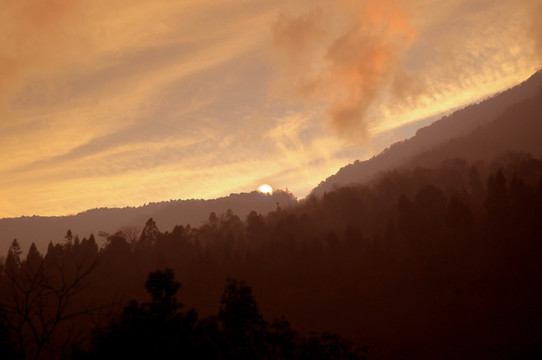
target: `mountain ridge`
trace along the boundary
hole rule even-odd
[[[354,162],[343,167],[337,172],[321,182],[311,191],[310,195],[318,196],[342,186],[354,183],[362,183],[368,181],[382,171],[387,171],[410,161],[418,155],[452,139],[468,135],[480,127],[492,122],[510,107],[527,99],[534,97],[542,86],[542,70],[539,70],[522,83],[480,102],[471,104],[439,119],[427,126],[418,129],[414,136],[394,143],[378,154],[367,160]]]
[[[22,249],[26,250],[33,241],[41,252],[45,251],[49,241],[61,242],[68,229],[75,235],[88,236],[92,233],[96,235],[100,233],[114,233],[122,228],[126,231],[134,232],[138,236],[146,220],[152,217],[160,229],[169,231],[176,225],[189,225],[197,227],[203,224],[208,218],[210,213],[214,212],[219,215],[229,209],[242,218],[246,217],[250,211],[265,213],[275,210],[279,206],[285,208],[298,202],[292,193],[280,190],[276,190],[273,194],[269,195],[253,191],[249,193],[233,193],[227,196],[209,200],[201,199],[174,200],[155,203],[150,203],[136,207],[112,208],[98,208],[86,210],[75,215],[61,216],[28,216],[0,219],[0,255],[5,255],[14,237],[18,239]]]
[[[476,104],[472,104],[419,129],[413,137],[395,143],[370,159],[347,165],[315,187],[309,196],[318,196],[341,186],[369,181],[380,173],[402,166],[429,166],[451,157],[465,157],[475,161],[482,153],[484,157],[496,156],[496,152],[515,151],[542,153],[542,144],[536,135],[542,133],[542,123],[536,117],[529,117],[529,112],[537,114],[542,118],[542,69],[519,85]],[[122,228],[136,236],[147,219],[152,217],[160,229],[167,231],[178,225],[200,226],[207,221],[209,214],[213,212],[220,214],[230,209],[241,218],[245,218],[250,211],[265,213],[275,210],[277,206],[286,207],[299,203],[294,195],[286,191],[277,190],[271,196],[256,192],[232,194],[214,199],[195,199],[152,202],[142,206],[118,208],[100,208],[90,209],[71,216],[28,216],[0,219],[0,255],[6,254],[11,241],[16,237],[25,251],[34,240],[40,251],[44,251],[49,241],[61,242],[68,229],[75,235],[84,236],[101,233],[113,233]],[[514,116],[523,112],[527,112],[522,116],[524,126],[513,127]],[[516,146],[527,140],[528,146]]]

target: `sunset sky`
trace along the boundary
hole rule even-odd
[[[251,192],[264,182],[302,197],[324,179],[355,159],[366,159],[446,112],[517,84],[539,69],[542,63],[542,0],[368,0],[364,1],[198,0],[0,0],[0,218],[27,215],[64,215],[98,207],[122,207],[173,199],[212,198],[236,192]]]

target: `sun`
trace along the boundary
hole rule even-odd
[[[259,186],[258,189],[259,192],[265,194],[271,194],[273,193],[273,189],[270,185],[266,184],[263,184]]]

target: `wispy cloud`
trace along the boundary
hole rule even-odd
[[[305,7],[286,10],[279,15],[274,25],[274,44],[278,52],[276,64],[283,77],[279,79],[279,91],[288,91],[314,106],[325,106],[331,127],[345,137],[364,135],[367,140],[372,133],[414,120],[412,113],[418,118],[430,116],[442,111],[443,101],[448,109],[460,106],[511,85],[535,71],[541,63],[533,58],[532,38],[537,39],[537,26],[533,25],[528,36],[526,19],[530,19],[534,5],[511,0],[489,1],[469,1],[457,0],[448,2],[415,0],[358,1],[344,1],[331,3],[316,1]]]
[[[212,197],[256,188],[263,181],[305,196],[313,186],[345,164],[376,152],[386,144],[372,144],[372,137],[396,127],[450,109],[519,82],[540,66],[542,38],[538,19],[541,9],[539,0],[455,0],[444,2],[433,0],[289,1],[131,0],[32,0],[18,1],[0,0],[0,216],[71,213],[98,206],[125,206],[173,198]]]

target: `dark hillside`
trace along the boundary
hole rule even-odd
[[[542,87],[535,96],[510,107],[502,114],[489,124],[480,127],[470,134],[463,137],[452,139],[434,148],[415,157],[408,165],[432,166],[441,162],[445,159],[453,157],[459,157],[473,161],[491,159],[507,151],[513,151],[538,155],[542,155]]]
[[[253,287],[254,297],[267,319],[286,317],[303,336],[316,332],[335,332],[361,346],[367,346],[369,359],[490,358],[494,359],[537,358],[541,355],[542,321],[542,267],[540,263],[542,252],[542,160],[525,154],[501,157],[493,165],[453,158],[432,168],[403,169],[383,174],[370,185],[346,187],[327,193],[321,198],[312,197],[289,209],[278,208],[265,216],[252,211],[244,220],[230,211],[209,216],[207,222],[199,227],[176,226],[172,231],[161,231],[151,218],[135,240],[121,232],[108,236],[105,246],[99,251],[92,237],[76,240],[69,235],[61,244],[50,245],[45,255],[45,263],[64,264],[51,270],[65,269],[63,279],[71,279],[80,267],[61,267],[97,256],[98,262],[81,291],[67,300],[71,307],[108,303],[116,299],[147,301],[144,287],[147,274],[157,269],[172,268],[182,285],[181,298],[187,310],[193,307],[205,318],[219,311],[218,300],[227,278],[242,279]],[[3,306],[23,297],[13,295],[19,288],[7,286],[13,273],[27,276],[30,264],[40,264],[41,255],[34,249],[21,258],[19,244],[13,243],[5,263],[0,282]],[[78,345],[86,349],[94,323],[83,319],[74,323],[67,321],[50,341],[58,353],[72,351],[62,346],[75,325],[83,335]],[[119,318],[113,310],[102,322]],[[131,320],[138,307],[127,307]]]
[[[467,107],[441,119],[426,127],[419,129],[413,137],[394,144],[379,154],[366,161],[357,161],[342,168],[335,174],[322,181],[311,193],[320,196],[325,192],[341,186],[368,181],[380,172],[390,170],[405,163],[412,162],[412,158],[424,152],[431,151],[437,146],[450,140],[468,135],[479,127],[484,126],[492,122],[510,107],[527,99],[539,96],[539,90],[542,86],[542,71],[538,71],[526,81],[519,85],[484,101]],[[492,152],[489,157],[483,158],[489,161],[497,153],[504,151],[524,151],[521,139],[511,138],[506,140],[509,147],[500,146],[497,152]],[[539,126],[530,130],[525,128],[523,132],[531,132],[535,134]],[[471,153],[481,160],[483,154]],[[528,112],[519,112],[523,115],[530,116]],[[462,156],[462,154],[451,154],[447,156]],[[539,117],[532,120],[536,121],[542,121]]]

